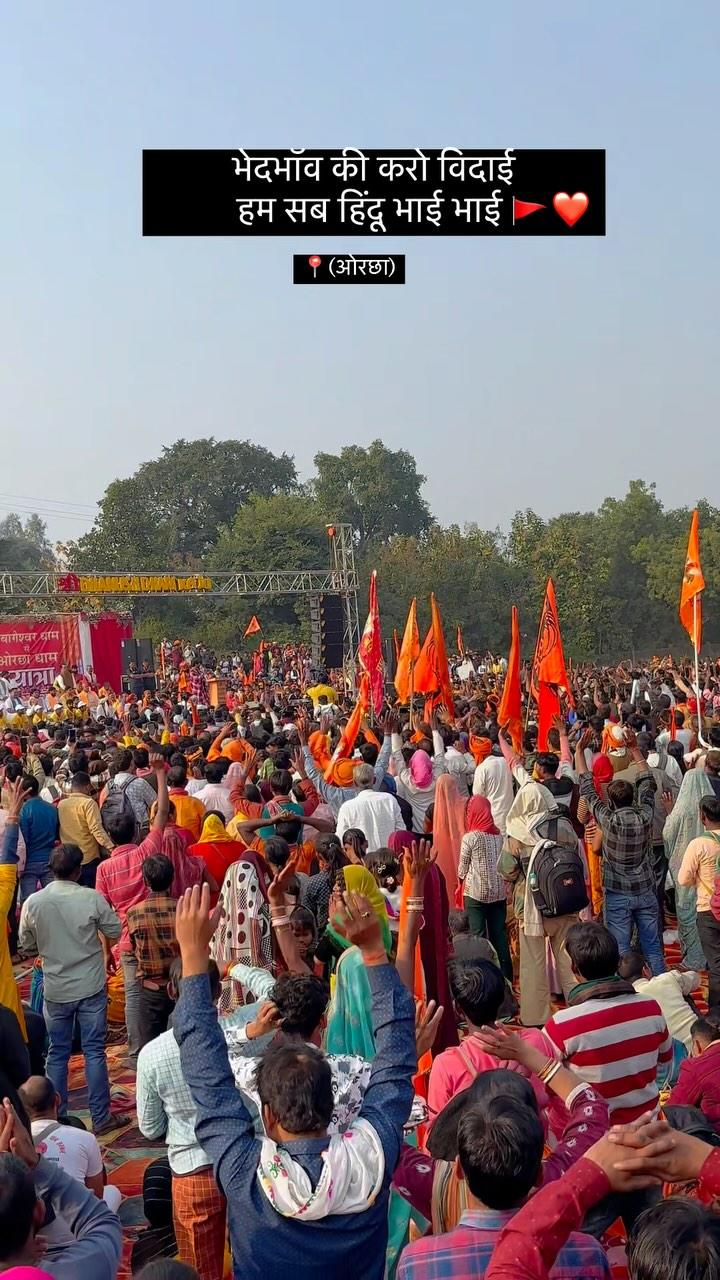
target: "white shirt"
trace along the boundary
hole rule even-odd
[[[462,789],[466,787],[470,788],[474,779],[475,767],[474,757],[468,752],[463,752],[452,746],[445,750],[445,761],[447,772],[454,776]]]
[[[400,807],[395,797],[389,793],[368,789],[341,803],[336,822],[336,832],[341,841],[347,829],[356,828],[362,830],[367,840],[369,852],[388,847],[389,838],[394,832],[405,829]]]
[[[231,821],[235,815],[234,807],[229,798],[229,792],[227,787],[221,784],[206,783],[201,789],[192,793],[201,801],[207,811],[219,811],[227,822]]]
[[[507,816],[513,802],[513,784],[512,775],[504,758],[490,755],[476,767],[472,790],[474,796],[484,796],[490,803],[493,819],[501,834],[505,835]]]
[[[650,979],[639,978],[633,984],[636,991],[644,996],[655,999],[659,1005],[671,1036],[682,1043],[689,1051],[691,1047],[690,1029],[697,1020],[697,1013],[691,1009],[684,998],[700,986],[700,977],[695,971],[681,972],[671,970]]]
[[[31,1121],[31,1132],[36,1149],[45,1160],[57,1165],[69,1176],[83,1183],[89,1177],[94,1177],[103,1172],[103,1160],[98,1141],[92,1133],[67,1125],[61,1125],[46,1137],[42,1136],[44,1131],[56,1123],[47,1117]]]

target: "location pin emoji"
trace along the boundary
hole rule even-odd
[[[311,255],[308,260],[309,264],[313,269],[313,278],[316,279],[316,274],[318,266],[320,265],[322,260],[320,256],[316,255]]]

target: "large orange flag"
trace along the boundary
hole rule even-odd
[[[533,664],[532,678],[538,704],[538,746],[541,751],[548,751],[548,733],[554,715],[560,714],[561,707],[557,689],[564,689],[568,701],[573,705],[573,701],[565,663],[553,580],[549,577],[541,615]]]
[[[431,625],[415,667],[415,686],[418,692],[434,695],[433,703],[443,701],[450,716],[455,716],[446,647],[440,612],[433,592],[431,596]]]
[[[361,676],[357,702],[346,724],[342,730],[340,739],[325,770],[324,777],[327,782],[333,782],[335,766],[340,759],[348,759],[352,755],[359,730],[363,719],[367,713],[370,701],[370,676],[366,671]]]
[[[412,682],[411,676],[413,668],[417,662],[420,652],[416,598],[413,598],[409,610],[399,654],[394,681],[399,703],[408,703],[410,699]]]
[[[381,714],[384,698],[384,683],[381,634],[377,590],[377,571],[373,570],[370,581],[369,598],[369,611],[358,649],[358,661],[363,670],[368,673],[373,708],[376,715]]]
[[[262,630],[261,625],[256,615],[253,615],[244,633],[244,637],[248,637],[261,631]]]
[[[682,583],[679,611],[680,621],[686,630],[694,647],[699,651],[702,646],[702,608],[700,594],[705,589],[705,582],[700,563],[698,512],[696,508],[692,513],[687,552]]]
[[[498,723],[508,725],[514,749],[519,755],[522,745],[522,699],[520,675],[520,642],[518,610],[516,606],[512,606],[511,621],[511,643],[505,680],[497,715]]]

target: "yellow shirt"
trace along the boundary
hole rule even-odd
[[[99,859],[101,848],[111,851],[115,846],[103,827],[97,802],[90,797],[77,793],[64,798],[59,802],[58,809],[61,843],[78,845],[83,854],[83,865]]]
[[[315,710],[319,703],[319,699],[323,696],[327,697],[328,703],[335,703],[336,699],[336,692],[334,688],[326,684],[318,683],[320,684],[307,689],[306,693],[312,700]]]

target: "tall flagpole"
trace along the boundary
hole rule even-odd
[[[527,734],[531,709],[533,674],[535,667],[535,661],[540,637],[540,633],[545,603],[545,597],[544,597],[539,620],[535,646],[534,646],[532,662],[530,669],[530,674],[529,683],[526,687],[527,700],[527,704],[525,720],[525,732]]]
[[[414,731],[414,670],[415,662],[411,660],[410,665],[410,684],[409,707],[409,723],[411,731]]]
[[[696,593],[693,598],[693,611],[694,615],[693,638],[695,673],[695,689],[697,705],[698,731],[698,739],[701,745],[707,748],[711,745],[704,738],[702,732],[702,702],[700,690],[699,671],[699,654],[697,642],[698,628],[698,599],[699,593]]]

